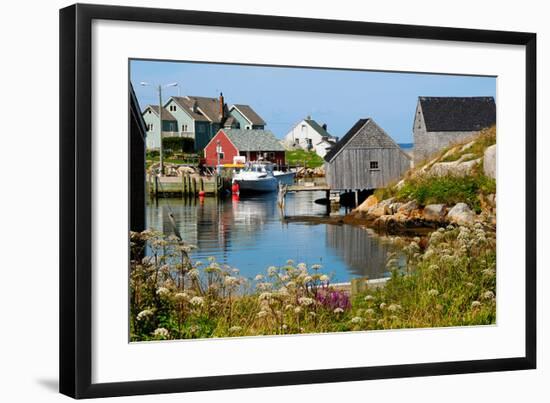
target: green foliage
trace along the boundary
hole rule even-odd
[[[165,152],[168,152],[170,150],[174,153],[180,153],[178,152],[187,153],[192,153],[194,150],[194,139],[185,137],[163,137],[163,147]]]
[[[479,213],[481,210],[479,195],[481,194],[485,195],[496,192],[496,181],[476,171],[473,175],[461,176],[419,176],[411,178],[405,181],[404,184],[395,194],[398,200],[415,200],[421,205],[440,203],[451,205],[461,202],[467,203],[472,209]]]
[[[316,168],[321,166],[324,164],[324,160],[318,155],[313,151],[308,151],[301,149],[297,149],[295,150],[287,150],[285,153],[286,162],[291,165],[297,165],[304,166],[304,162],[308,168]]]
[[[191,262],[188,255],[192,247],[160,233],[148,230],[141,233],[131,233],[130,314],[131,341],[329,332],[361,330],[494,324],[496,320],[496,245],[494,233],[486,233],[480,223],[471,228],[450,226],[432,233],[423,252],[420,247],[421,239],[415,239],[404,248],[404,256],[390,256],[387,265],[393,276],[383,287],[373,287],[349,298],[349,293],[331,287],[329,276],[323,274],[319,265],[308,266],[290,261],[282,267],[270,267],[265,274],[249,279],[241,277],[236,269],[217,263],[213,258],[205,262]],[[151,252],[150,256],[140,258],[147,243]]]

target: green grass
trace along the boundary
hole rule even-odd
[[[395,197],[401,201],[415,200],[421,205],[435,204],[439,203],[443,204],[452,205],[461,202],[468,204],[470,208],[479,213],[481,210],[479,195],[487,195],[496,192],[496,183],[494,179],[489,178],[478,172],[473,175],[465,176],[452,176],[450,175],[438,177],[428,176],[420,176],[408,179],[400,189],[395,192]]]
[[[291,150],[285,152],[285,156],[287,164],[294,165],[298,165],[303,166],[304,162],[308,168],[316,168],[321,166],[324,164],[324,160],[313,151],[299,150]]]

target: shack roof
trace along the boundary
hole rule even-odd
[[[360,138],[360,144],[354,144],[351,147],[365,149],[394,148],[400,150],[406,157],[410,159],[410,156],[402,151],[398,144],[371,118],[364,118],[358,120],[346,134],[329,151],[324,158],[326,162],[331,162],[339,153],[342,149],[346,147],[363,128],[368,125],[366,134]],[[354,143],[358,142],[356,139]]]
[[[496,105],[493,97],[419,97],[419,101],[427,131],[478,131],[484,128],[492,126],[496,123]]]

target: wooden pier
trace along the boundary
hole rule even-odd
[[[147,178],[147,186],[150,197],[155,198],[163,197],[198,196],[202,191],[204,195],[211,196],[216,196],[230,188],[230,179],[217,175],[207,177],[195,175],[187,175],[170,177],[166,176],[161,177],[150,174]]]
[[[307,182],[290,185],[280,184],[278,191],[278,205],[281,211],[283,218],[285,217],[285,201],[287,193],[308,192],[320,191],[325,192],[327,203],[327,215],[330,215],[331,211],[331,189],[328,185],[324,184],[317,184],[314,182]]]

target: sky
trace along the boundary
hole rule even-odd
[[[496,77],[490,77],[343,70],[305,68],[235,65],[185,62],[131,60],[130,75],[142,111],[148,104],[159,104],[156,87],[139,85],[143,81],[155,85],[177,82],[179,87],[168,87],[163,90],[163,104],[173,95],[183,95],[218,97],[222,91],[227,104],[248,104],[267,122],[266,128],[272,131],[278,138],[282,138],[292,127],[308,115],[321,124],[326,123],[330,134],[341,137],[361,118],[372,118],[399,143],[411,143],[413,119],[418,96],[492,96],[496,98]]]

